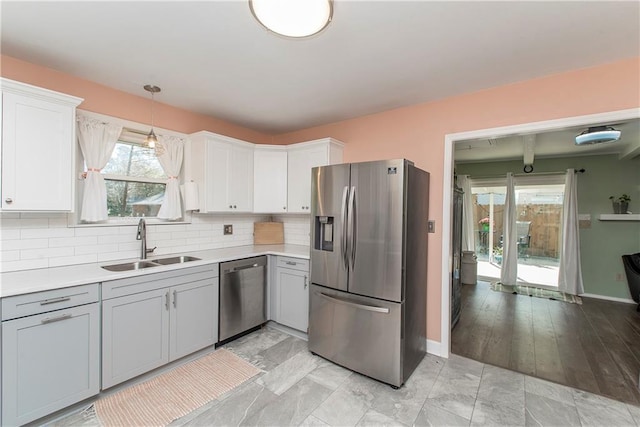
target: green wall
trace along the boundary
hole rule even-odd
[[[613,213],[609,196],[619,196],[624,193],[630,195],[629,211],[640,214],[640,159],[632,160],[618,160],[617,155],[601,155],[566,158],[536,159],[534,163],[534,173],[566,171],[567,168],[586,169],[586,173],[578,174],[578,206],[579,214],[591,214],[591,227],[580,229],[581,261],[585,293],[625,299],[631,299],[626,282],[621,255],[640,252],[640,221],[601,221],[597,219],[599,215]],[[508,172],[522,174],[523,164],[520,160],[482,163],[464,163],[456,164],[456,173],[479,177],[504,175]],[[615,280],[622,273],[622,281]]]

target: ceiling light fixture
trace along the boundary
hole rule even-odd
[[[144,141],[144,145],[149,148],[155,148],[158,141],[154,131],[154,94],[159,92],[162,90],[158,87],[153,85],[145,85],[143,89],[151,93],[151,129],[149,133],[146,137]]]
[[[302,38],[311,36],[318,33],[328,26],[332,19],[333,11],[333,0],[249,0],[249,7],[256,20],[268,30],[283,36],[293,38]]]
[[[575,137],[575,145],[586,145],[602,143],[613,142],[618,140],[621,135],[621,131],[617,130],[610,126],[598,126],[594,127],[591,127]]]

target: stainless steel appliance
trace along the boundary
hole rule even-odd
[[[233,261],[220,264],[220,296],[219,319],[219,340],[222,341],[260,325],[266,322],[266,284],[267,256],[262,256]]]
[[[404,383],[425,354],[426,338],[427,227],[429,174],[417,168],[409,160],[395,160],[336,165],[312,168],[311,271],[309,334],[309,348],[312,352],[353,370],[397,387]]]

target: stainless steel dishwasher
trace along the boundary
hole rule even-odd
[[[220,264],[220,296],[219,319],[219,340],[222,341],[260,325],[266,322],[266,292],[267,256],[262,256],[233,261]]]

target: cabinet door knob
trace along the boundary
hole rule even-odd
[[[14,201],[10,198],[6,198],[5,201],[7,204],[10,204]]]
[[[306,276],[304,276],[304,289],[307,289],[308,285],[308,277]]]
[[[283,210],[286,210],[286,206],[285,207],[284,205]]]
[[[233,209],[233,205],[229,205],[230,210],[232,207]]]
[[[233,208],[235,209],[238,207],[235,205],[233,205]]]

